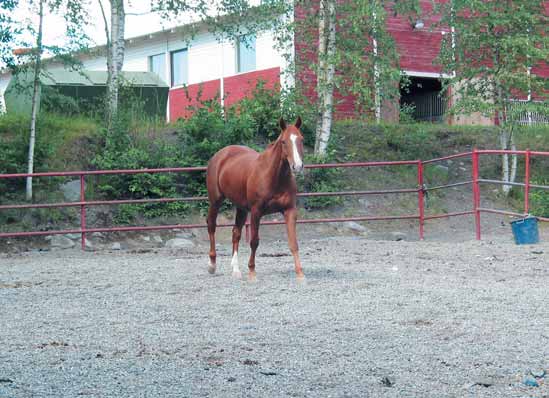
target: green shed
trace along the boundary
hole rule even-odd
[[[62,70],[44,71],[41,77],[42,90],[39,105],[52,93],[58,93],[73,99],[84,108],[103,104],[106,96],[107,71],[71,71],[60,69]],[[150,72],[121,72],[124,83],[121,98],[131,93],[132,100],[139,100],[143,105],[145,112],[152,116],[165,117],[169,90],[169,86],[154,73]],[[6,111],[10,113],[26,113],[30,114],[32,101],[32,72],[23,72],[13,76],[8,85],[4,94]],[[60,109],[60,113],[64,113],[64,109]]]

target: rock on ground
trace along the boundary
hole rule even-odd
[[[195,245],[192,241],[188,239],[179,238],[175,238],[167,241],[165,245],[166,248],[175,249],[186,248],[190,248],[195,246]]]
[[[66,201],[72,202],[81,200],[80,199],[80,180],[72,180],[60,185],[60,189],[62,192]]]
[[[54,235],[49,239],[50,245],[51,247],[56,248],[67,249],[71,248],[75,246],[75,243],[70,239],[65,236],[61,235]]]

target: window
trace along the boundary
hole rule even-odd
[[[252,71],[256,69],[256,39],[254,35],[249,35],[238,39],[236,44],[237,70],[238,73]]]
[[[149,71],[157,74],[159,78],[160,78],[164,81],[166,81],[166,74],[165,55],[163,52],[162,54],[152,55],[154,56],[149,56]]]
[[[186,48],[182,50],[174,51],[171,54],[171,86],[179,86],[187,83],[188,79],[188,52]]]

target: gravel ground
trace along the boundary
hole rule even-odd
[[[530,372],[549,368],[549,247],[545,244],[519,247],[508,243],[369,241],[361,237],[338,237],[300,241],[306,284],[296,284],[285,241],[262,239],[257,264],[258,282],[234,281],[230,276],[230,254],[225,243],[219,254],[220,272],[212,278],[206,271],[207,259],[204,241],[189,251],[86,253],[73,250],[0,256],[0,397],[287,397],[549,397],[549,377],[535,379],[541,386],[528,388],[523,382]],[[241,252],[241,267],[247,261],[248,248]]]

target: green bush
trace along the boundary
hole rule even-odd
[[[544,217],[549,217],[549,191],[540,189],[532,189],[529,196],[530,198],[530,207],[531,213],[537,216]],[[541,178],[543,179],[533,180],[531,184],[549,186],[549,178]]]
[[[303,121],[301,129],[306,145],[313,146],[315,130],[314,115],[311,107],[304,104],[299,100],[296,93],[291,90],[273,90],[266,88],[264,82],[259,81],[253,91],[251,97],[242,99],[233,110],[233,114],[238,117],[242,117],[248,120],[251,124],[256,140],[263,138],[268,141],[274,141],[278,136],[280,132],[279,123],[280,118],[284,117],[287,123],[293,123],[300,115]]]
[[[77,115],[83,113],[79,101],[72,97],[65,95],[51,86],[44,85],[41,89],[40,105],[43,112],[60,114],[68,116]]]
[[[96,150],[95,139],[99,127],[95,122],[88,119],[77,117],[67,117],[42,113],[37,118],[34,164],[35,172],[55,171],[71,169],[85,169],[89,168],[91,158]],[[30,123],[30,117],[18,114],[2,114],[0,118],[0,173],[23,173],[27,171],[27,164]],[[6,181],[0,181],[0,192],[11,194],[16,194],[21,191],[25,183],[24,179]],[[35,186],[48,186],[56,182],[53,178],[34,179]]]
[[[300,192],[334,192],[343,190],[343,183],[341,178],[342,174],[341,169],[333,168],[316,168],[314,169],[307,169],[303,176],[298,177],[298,184]],[[304,206],[309,209],[318,209],[343,204],[343,198],[339,196],[312,196],[307,197],[303,200]],[[329,156],[321,158],[313,155],[309,155],[305,157],[305,164],[321,164],[330,163],[331,157]]]
[[[155,140],[144,137],[132,130],[132,121],[129,113],[121,112],[110,132],[103,130],[101,134],[102,149],[98,151],[93,161],[95,168],[104,170],[121,169],[132,169],[177,167],[181,165],[181,156],[177,147],[168,143],[161,139]],[[95,192],[104,198],[113,199],[149,199],[180,196],[182,191],[178,189],[180,177],[173,173],[141,173],[126,175],[105,175],[98,177],[94,187]],[[173,202],[171,203],[130,204],[118,206],[114,221],[120,223],[129,223],[139,217],[149,218],[167,215],[185,214],[191,206],[184,202]]]
[[[234,108],[227,111],[225,116],[222,111],[221,105],[214,99],[206,102],[195,109],[193,115],[185,120],[181,119],[176,123],[175,128],[184,164],[190,166],[205,165],[210,158],[219,150],[225,146],[233,144],[246,145],[252,145],[255,131],[253,119],[248,114],[237,115]]]

